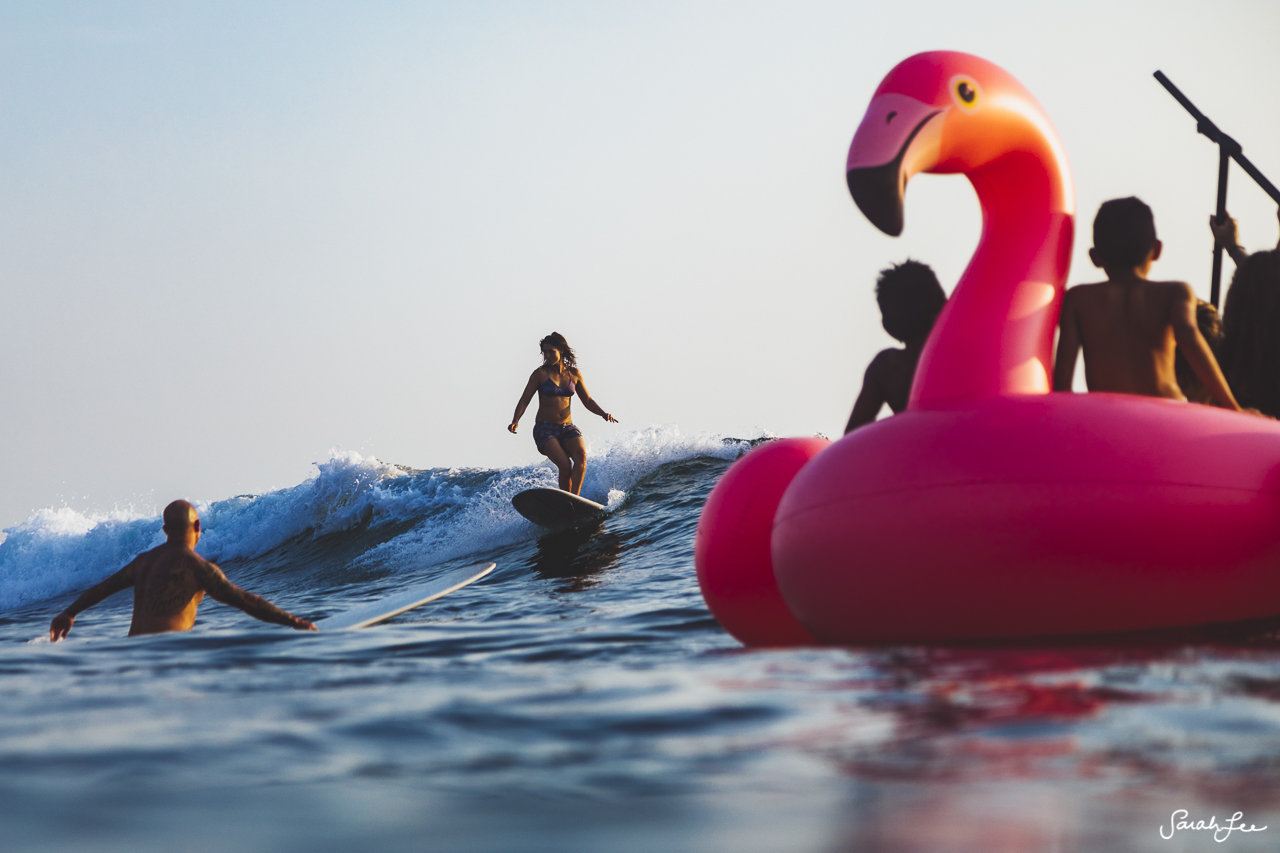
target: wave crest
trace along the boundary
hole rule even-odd
[[[395,569],[408,565],[423,566],[489,550],[536,535],[540,531],[516,514],[509,499],[524,488],[556,486],[556,472],[549,462],[505,469],[444,468],[418,471],[346,451],[332,451],[329,460],[317,464],[316,475],[298,485],[260,495],[245,495],[210,503],[196,502],[205,532],[196,550],[211,561],[254,560],[300,538],[311,540],[390,525],[407,528],[360,552],[348,565]],[[90,515],[65,508],[39,510],[0,541],[0,611],[63,595],[95,584],[142,552],[164,542],[160,517],[129,511]],[[590,449],[583,494],[614,509],[637,484],[665,465],[698,457],[735,458],[748,448],[749,442],[710,434],[685,435],[676,427],[666,425],[624,434],[601,450]]]

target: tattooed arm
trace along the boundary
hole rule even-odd
[[[260,596],[247,592],[231,582],[216,564],[201,560],[196,571],[197,581],[203,590],[213,599],[227,605],[235,607],[260,620],[291,627],[301,630],[318,630],[312,622],[299,618],[272,604]]]
[[[106,579],[85,591],[69,606],[60,614],[53,619],[50,628],[50,641],[54,642],[67,636],[74,622],[75,618],[79,613],[121,590],[131,587],[135,583],[137,566],[142,557],[140,556]]]

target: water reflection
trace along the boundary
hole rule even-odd
[[[1280,643],[1243,631],[1235,643],[1000,649],[919,648],[851,651],[845,677],[819,684],[776,672],[748,688],[807,692],[815,705],[829,700],[841,723],[826,715],[818,726],[795,737],[793,743],[825,761],[851,784],[824,849],[831,851],[928,851],[1036,853],[1045,850],[1180,850],[1217,848],[1209,834],[1188,832],[1174,844],[1156,833],[1179,807],[1202,820],[1243,812],[1246,822],[1280,827],[1280,776],[1276,759],[1280,728],[1274,705],[1280,701]],[[886,737],[857,737],[868,725],[868,712],[887,716]],[[1273,838],[1232,836],[1247,849]]]
[[[588,589],[599,582],[599,575],[615,567],[627,548],[625,543],[619,536],[605,530],[603,520],[595,520],[569,529],[556,531],[544,535],[537,542],[536,551],[527,563],[540,578],[565,580],[557,589],[562,592],[573,592]]]

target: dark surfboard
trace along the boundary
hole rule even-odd
[[[512,498],[513,507],[524,517],[535,524],[545,527],[557,527],[575,523],[596,517],[604,511],[604,506],[581,497],[559,489],[545,488],[536,488],[520,492]]]

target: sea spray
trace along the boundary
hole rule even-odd
[[[539,465],[498,471],[455,513],[423,520],[411,530],[366,552],[355,561],[356,565],[391,567],[431,564],[498,548],[537,535],[541,531],[518,515],[509,501],[515,494],[527,488],[556,486],[556,471],[549,461]],[[733,459],[749,448],[750,442],[707,433],[686,436],[675,426],[661,426],[623,434],[597,453],[588,445],[587,473],[582,492],[584,496],[615,509],[636,484],[665,465],[699,457]]]
[[[511,506],[510,498],[523,488],[556,486],[556,472],[549,462],[503,469],[442,468],[418,471],[351,452],[333,451],[327,461],[317,464],[316,475],[297,485],[256,496],[246,495],[208,503],[196,501],[205,530],[197,552],[214,561],[255,558],[278,550],[283,565],[289,563],[288,542],[323,540],[337,544],[348,530],[387,528],[387,538],[360,551],[347,565],[396,571],[402,567],[430,565],[537,536],[541,531],[522,519]],[[83,514],[64,508],[39,510],[19,526],[7,529],[8,538],[0,544],[0,611],[72,593],[96,583],[145,550],[164,542],[160,517],[130,512]],[[748,448],[748,442],[709,434],[686,435],[667,425],[624,434],[603,448],[589,453],[584,494],[615,509],[635,485],[667,464],[698,457],[735,458]]]
[[[406,492],[389,488],[389,483],[413,475],[410,470],[352,452],[333,450],[328,462],[316,463],[317,475],[299,485],[256,496],[242,496],[199,507],[206,531],[197,550],[204,556],[214,561],[259,556],[300,535],[307,534],[314,538],[350,529],[356,525],[380,523],[412,511],[425,497],[418,491]],[[447,493],[436,498],[447,500]]]
[[[697,457],[736,458],[749,448],[750,441],[730,439],[711,433],[683,434],[676,426],[659,426],[623,434],[597,454],[589,444],[586,476],[582,492],[584,496],[608,505],[613,505],[637,483],[664,465]]]
[[[9,610],[30,602],[40,601],[92,585],[118,569],[138,554],[165,541],[160,519],[154,516],[146,517],[130,512],[83,515],[69,508],[36,510],[23,524],[5,531],[8,535],[0,547],[0,610]]]

